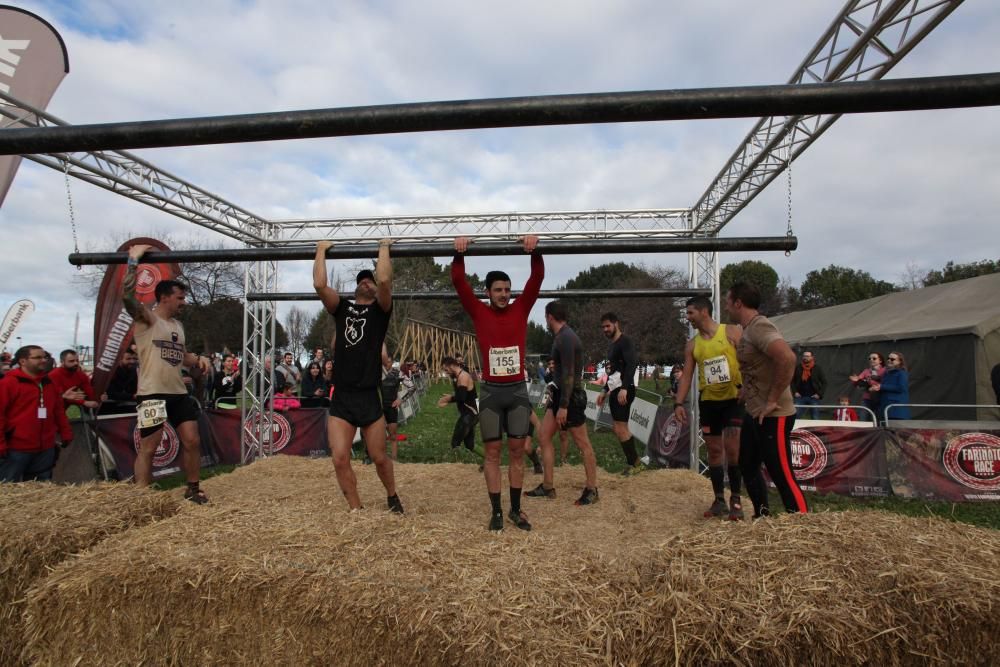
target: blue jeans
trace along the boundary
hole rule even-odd
[[[0,482],[45,481],[51,480],[56,460],[56,450],[54,447],[40,452],[25,452],[8,450],[6,456],[0,459]]]
[[[798,406],[810,406],[820,404],[821,400],[808,396],[794,397],[794,403]],[[797,411],[797,418],[819,419],[819,410],[815,408],[807,410],[800,407]],[[804,416],[808,413],[810,416]]]

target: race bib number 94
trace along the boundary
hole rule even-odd
[[[521,371],[520,355],[518,346],[513,346],[502,348],[489,348],[489,360],[490,374],[494,376],[505,376],[520,375]]]
[[[139,404],[137,409],[138,415],[138,424],[140,428],[149,428],[159,426],[166,422],[167,418],[166,400],[147,400]]]
[[[728,360],[724,355],[709,359],[703,360],[703,371],[706,384],[711,385],[727,383],[731,381],[731,375]]]

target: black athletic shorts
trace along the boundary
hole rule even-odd
[[[719,401],[699,401],[699,407],[700,423],[704,433],[711,435],[721,435],[725,428],[740,427],[743,415],[743,411],[736,398]]]
[[[584,389],[577,387],[571,395],[567,409],[567,415],[566,428],[580,426],[586,422],[587,395]],[[552,395],[552,401],[549,408],[555,415],[560,408],[561,392],[557,390],[553,390]]]
[[[338,389],[334,391],[329,408],[329,415],[343,420],[356,427],[366,427],[383,418],[382,402],[377,389],[373,388],[369,390],[349,391]]]
[[[187,394],[151,394],[147,395],[136,396],[137,412],[143,409],[142,403],[151,400],[162,400],[166,401],[167,421],[175,428],[185,421],[197,421],[200,411],[199,403],[191,396]],[[162,429],[162,425],[145,428],[140,428],[140,437],[144,438]]]
[[[630,409],[635,397],[635,388],[628,389],[621,387],[606,393],[605,404],[609,406],[609,410],[613,420],[617,422],[628,422],[630,415]],[[624,391],[626,392],[627,399],[625,405],[619,405],[618,394]]]
[[[392,406],[392,403],[382,403],[382,411],[388,425],[389,424],[397,424],[399,420],[399,409]]]
[[[480,386],[479,411],[481,434],[484,443],[500,440],[505,432],[509,438],[523,438],[528,434],[530,425],[531,404],[526,383],[522,381],[505,384],[483,382]]]

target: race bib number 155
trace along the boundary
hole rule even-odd
[[[520,354],[518,346],[501,348],[489,348],[489,360],[490,374],[494,376],[509,376],[521,374]]]

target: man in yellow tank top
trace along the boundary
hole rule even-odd
[[[130,247],[127,270],[123,282],[123,301],[125,309],[134,320],[134,335],[140,360],[138,386],[136,395],[140,444],[134,468],[136,484],[147,487],[152,481],[153,457],[160,443],[164,426],[168,421],[175,429],[183,447],[182,462],[187,481],[186,499],[198,504],[205,504],[208,500],[199,486],[201,450],[197,419],[200,411],[197,401],[188,394],[181,373],[181,367],[195,367],[204,373],[208,373],[210,362],[208,358],[186,351],[183,327],[175,317],[185,305],[187,286],[174,280],[162,280],[155,286],[156,306],[151,309],[136,298],[137,268],[143,255],[152,246],[137,245]]]
[[[675,398],[675,416],[681,424],[687,423],[687,415],[684,404],[689,394],[694,375],[698,376],[700,424],[708,451],[709,471],[714,493],[713,503],[705,513],[706,517],[720,517],[727,513],[724,483],[726,471],[723,466],[727,462],[731,496],[727,514],[730,520],[739,520],[744,517],[741,501],[741,473],[738,460],[740,443],[739,428],[741,413],[738,400],[742,379],[736,353],[741,334],[740,326],[718,324],[712,317],[713,303],[706,297],[693,297],[686,302],[686,318],[698,332],[685,346],[685,369]]]

